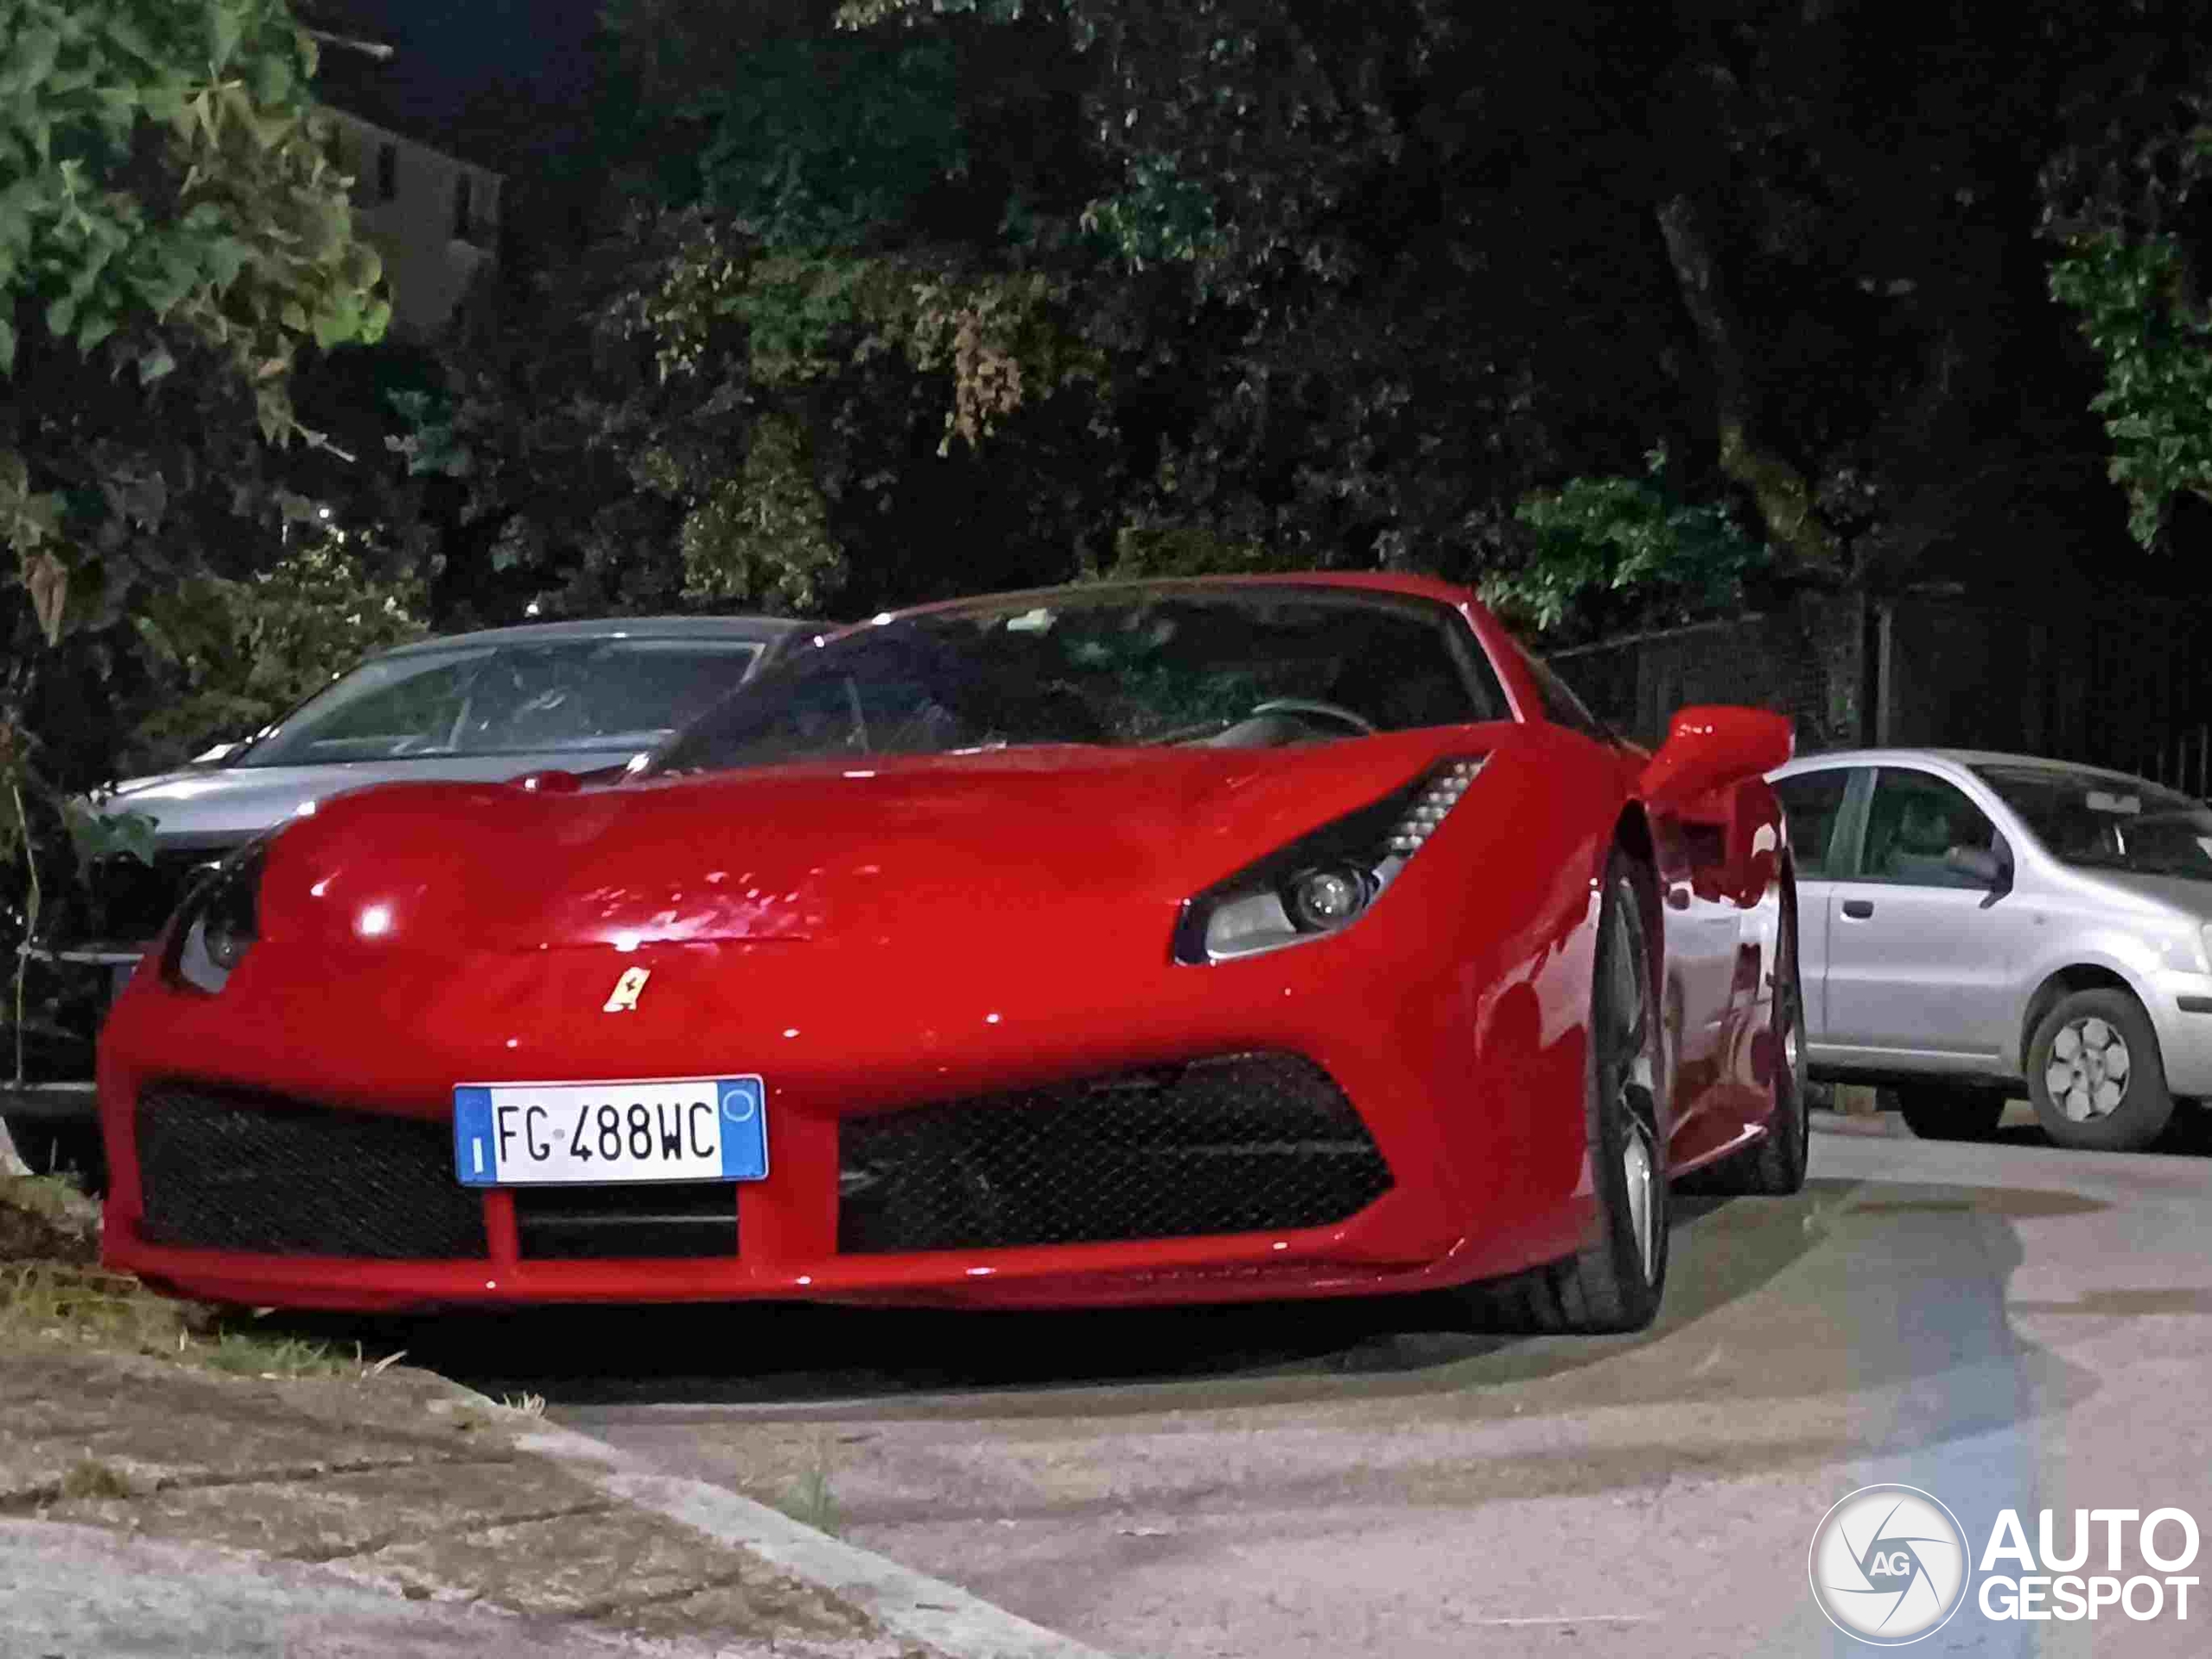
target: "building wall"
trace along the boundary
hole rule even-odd
[[[355,179],[353,194],[357,225],[383,259],[394,307],[393,334],[404,340],[426,340],[441,332],[478,271],[496,257],[500,206],[501,176],[342,111],[334,110],[339,164]]]

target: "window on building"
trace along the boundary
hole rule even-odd
[[[390,202],[396,200],[397,194],[397,152],[396,143],[386,142],[379,144],[377,155],[377,200],[381,202]]]
[[[453,200],[453,237],[463,240],[471,239],[475,227],[473,213],[473,180],[465,171],[455,179]]]

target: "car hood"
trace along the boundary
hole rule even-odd
[[[335,801],[287,831],[271,849],[262,891],[264,935],[514,951],[586,945],[866,938],[964,937],[1006,926],[1059,930],[1087,914],[1103,927],[1141,912],[1146,921],[1258,857],[1413,780],[1440,758],[1510,749],[1520,728],[1502,725],[1443,729],[1281,750],[1047,748],[795,765],[562,794],[501,787],[424,785],[387,788]]]
[[[395,782],[501,782],[535,771],[559,768],[576,772],[622,764],[635,752],[627,749],[452,757],[289,766],[214,766],[187,769],[126,780],[100,801],[96,810],[105,814],[140,813],[152,818],[158,846],[188,848],[229,846],[245,841],[344,791]]]

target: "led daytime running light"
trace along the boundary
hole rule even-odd
[[[1482,759],[1454,762],[1440,771],[1390,831],[1385,842],[1389,852],[1402,858],[1418,850],[1466,791],[1485,762]]]

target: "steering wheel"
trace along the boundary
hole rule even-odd
[[[1270,714],[1283,714],[1317,716],[1337,721],[1350,726],[1363,735],[1377,735],[1377,728],[1370,721],[1350,709],[1323,700],[1282,696],[1255,704],[1247,717],[1251,718]]]

